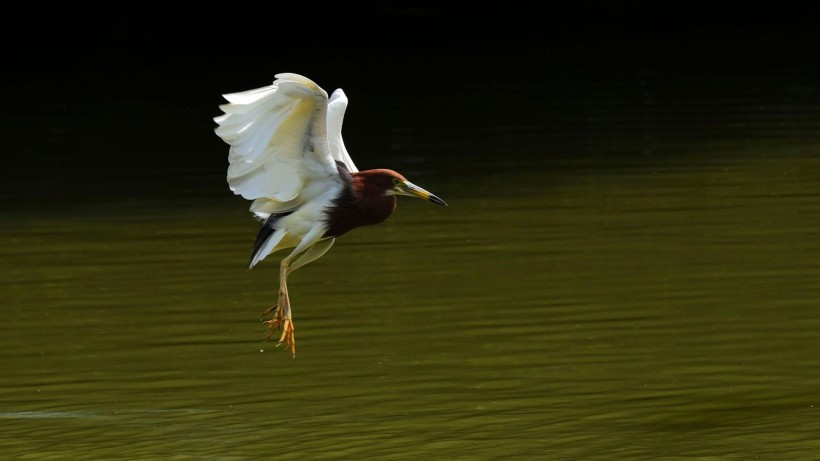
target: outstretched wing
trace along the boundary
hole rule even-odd
[[[246,199],[255,200],[251,210],[262,216],[295,207],[339,182],[337,169],[328,138],[328,94],[313,81],[297,74],[278,74],[272,85],[248,91],[223,95],[228,102],[219,107],[225,113],[213,119],[219,126],[214,130],[230,147],[227,180],[232,191]],[[341,138],[339,121],[338,138]]]
[[[332,157],[337,161],[342,161],[349,172],[353,173],[358,171],[345,147],[341,133],[344,115],[348,103],[348,99],[342,89],[337,89],[332,93],[328,106],[327,122],[329,143]]]

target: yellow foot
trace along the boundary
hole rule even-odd
[[[285,344],[285,349],[290,351],[295,359],[295,342],[294,325],[292,320],[289,316],[285,317],[278,305],[274,305],[261,314],[260,319],[273,312],[272,319],[263,322],[267,327],[266,339],[271,339],[275,331],[282,330],[277,346]]]
[[[273,305],[265,310],[260,316],[259,318],[261,323],[269,324],[273,321],[278,319],[279,315],[279,306],[277,305]],[[268,321],[264,321],[263,318],[269,315],[272,311],[274,313],[272,319]]]
[[[283,330],[281,334],[278,342],[277,347],[284,343],[286,350],[290,350],[293,358],[295,358],[295,341],[294,326],[292,320],[288,318],[284,320]]]

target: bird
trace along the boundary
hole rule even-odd
[[[295,73],[277,73],[271,85],[245,91],[221,95],[228,102],[218,106],[222,114],[213,118],[216,125],[214,131],[228,146],[227,184],[233,193],[251,201],[249,211],[261,223],[252,247],[248,271],[278,250],[290,250],[279,262],[278,300],[259,317],[267,327],[266,339],[270,340],[280,331],[277,347],[283,345],[295,359],[296,347],[293,313],[287,286],[288,274],[324,255],[339,237],[355,228],[381,223],[394,213],[398,196],[410,196],[447,207],[446,202],[434,194],[416,185],[395,170],[382,168],[358,171],[342,139],[342,126],[349,99],[340,87],[330,95],[311,79]]]

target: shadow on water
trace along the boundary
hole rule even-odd
[[[125,171],[107,155],[137,158],[146,145],[126,128],[144,122],[116,114],[148,112],[165,123],[188,116],[184,108],[168,114],[152,98],[110,102],[108,109],[72,107],[80,120],[59,122],[67,109],[57,104],[41,114],[47,138],[29,151],[40,164],[15,159],[19,177],[6,180],[3,195],[11,199],[0,226],[4,311],[1,334],[0,441],[12,457],[120,459],[221,457],[240,460],[277,453],[277,459],[402,458],[486,459],[495,456],[539,460],[545,453],[577,459],[761,458],[798,459],[817,452],[818,358],[820,251],[820,110],[818,88],[796,74],[755,79],[638,74],[612,80],[564,80],[534,89],[527,81],[466,84],[442,110],[442,94],[431,91],[389,100],[376,116],[351,104],[345,136],[361,167],[391,166],[448,201],[447,209],[405,199],[389,222],[347,234],[325,257],[294,274],[290,285],[300,348],[296,360],[266,341],[256,316],[274,300],[277,265],[267,261],[250,272],[245,265],[256,228],[242,199],[231,196],[224,183],[224,150],[210,131],[208,106],[201,125],[183,125],[174,134],[153,133],[150,145],[163,146]],[[93,122],[106,134],[128,133],[114,149],[88,148],[90,138],[75,127]],[[204,160],[179,166],[161,161],[193,138]],[[54,192],[27,197],[19,191],[26,186]],[[80,162],[65,159],[66,149],[86,158]],[[357,149],[380,154],[357,156]]]

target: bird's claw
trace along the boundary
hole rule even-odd
[[[295,341],[294,326],[292,320],[287,316],[283,315],[278,305],[274,305],[264,311],[260,316],[260,321],[267,326],[266,340],[270,340],[274,336],[274,331],[282,330],[276,348],[285,343],[285,349],[291,352],[292,355],[295,359]],[[273,317],[269,320],[261,320],[266,316],[273,311]]]
[[[285,350],[289,350],[291,353],[293,358],[295,358],[295,339],[294,328],[292,320],[288,318],[283,320],[283,325],[282,332],[276,347],[281,346],[284,342],[285,346]]]
[[[279,305],[277,304],[268,308],[260,314],[259,321],[266,324],[270,322],[271,321],[266,321],[262,319],[272,312],[274,312],[274,320],[277,316]]]
[[[275,331],[280,330],[283,323],[283,317],[280,312],[279,305],[273,305],[264,311],[260,316],[260,320],[267,328],[266,339],[269,340],[273,337]],[[272,318],[268,320],[264,320],[262,319],[271,313],[273,312]]]

